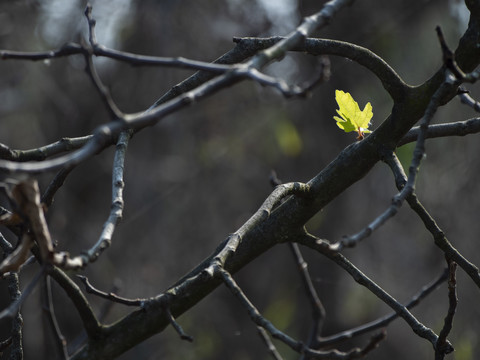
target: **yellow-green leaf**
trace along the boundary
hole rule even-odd
[[[370,120],[373,116],[372,107],[369,101],[362,112],[359,107],[358,103],[353,98],[350,93],[339,90],[336,90],[336,100],[339,107],[336,111],[340,117],[334,115],[334,118],[337,122],[337,126],[346,132],[356,131],[358,135],[357,139],[361,140],[364,136],[364,133],[368,133],[372,132],[368,128],[370,124]]]

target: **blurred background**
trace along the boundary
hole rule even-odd
[[[118,285],[120,296],[135,298],[154,296],[164,290],[213,251],[218,243],[244,223],[270,193],[269,175],[273,169],[284,182],[310,180],[356,137],[342,132],[335,126],[335,88],[350,92],[362,108],[368,100],[373,104],[373,130],[387,117],[393,104],[377,79],[356,63],[331,56],[332,75],[330,81],[315,89],[309,99],[285,99],[273,90],[246,81],[168,117],[155,126],[140,132],[131,140],[126,160],[124,217],[115,234],[111,248],[83,272],[97,288],[107,291]],[[156,1],[114,0],[92,2],[99,43],[113,48],[145,55],[179,56],[211,62],[234,47],[231,37],[286,35],[306,16],[318,11],[323,1],[269,0]],[[84,136],[110,119],[84,69],[83,57],[73,57],[42,62],[0,61],[0,142],[16,149],[30,149],[68,137]],[[455,48],[468,20],[462,2],[442,0],[364,0],[342,10],[317,36],[352,42],[367,47],[382,57],[410,84],[422,84],[441,66],[441,55],[434,28],[440,24],[451,47]],[[417,185],[418,196],[457,249],[475,263],[480,264],[478,211],[480,191],[478,180],[480,144],[476,135],[430,140]],[[245,311],[224,287],[218,289],[178,320],[195,342],[183,342],[171,328],[122,355],[119,359],[268,359],[270,355]],[[359,268],[403,303],[444,270],[445,260],[421,222],[405,204],[393,219],[359,246],[344,252]],[[112,148],[74,169],[47,212],[50,229],[60,248],[76,254],[95,244],[110,210]],[[298,339],[307,339],[311,314],[290,249],[284,244],[263,255],[234,276],[257,308],[281,330]],[[1,1],[0,6],[0,49],[30,51],[54,49],[69,41],[78,41],[86,34],[85,1]],[[307,227],[315,235],[334,241],[360,230],[388,206],[397,189],[387,166],[380,164],[311,220]],[[330,335],[388,314],[391,310],[326,259],[303,248],[314,283],[328,313],[323,335]],[[167,68],[136,68],[106,59],[97,59],[98,71],[121,110],[132,113],[145,110],[173,86],[193,72]],[[459,306],[450,338],[456,350],[451,359],[468,360],[480,351],[478,289],[459,269],[458,280]],[[398,320],[388,327],[388,337],[368,359],[434,358],[431,345],[416,336],[403,321]],[[25,359],[54,359],[56,354],[44,325],[38,288],[23,305]],[[318,59],[304,54],[292,54],[265,70],[294,84],[309,80],[318,65]],[[445,284],[412,312],[426,325],[439,332],[448,307]],[[73,348],[81,333],[79,318],[66,296],[54,284],[55,308],[61,328]],[[464,120],[477,115],[455,99],[437,112],[434,123]],[[132,310],[115,304],[105,320],[110,323]],[[407,145],[397,150],[402,163],[408,167],[413,146]],[[23,288],[39,268],[34,264],[19,274]],[[0,304],[2,309],[10,303],[4,280],[0,285]],[[10,322],[0,321],[0,341],[9,336]],[[87,295],[98,314],[106,301]],[[275,343],[287,360],[298,356],[281,344]],[[38,177],[43,191],[55,174],[50,173]],[[367,336],[347,343],[342,349],[366,344]],[[15,243],[14,237],[2,228],[2,233]],[[475,86],[471,86],[472,96],[479,95]]]

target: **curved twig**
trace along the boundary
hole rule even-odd
[[[344,57],[354,61],[368,69],[381,81],[384,88],[390,95],[394,101],[400,101],[405,95],[406,91],[410,88],[388,63],[385,62],[382,58],[366,48],[346,42],[336,40],[307,38],[305,41],[292,48],[291,51],[307,52],[312,55],[334,55]],[[269,47],[283,40],[284,37],[259,38],[247,37],[241,38],[237,37],[233,40],[240,45],[258,50]]]

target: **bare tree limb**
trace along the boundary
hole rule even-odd
[[[87,277],[80,275],[76,275],[82,282],[84,284],[86,292],[114,302],[129,306],[133,306],[142,307],[147,299],[129,299],[121,297],[112,292],[107,293],[99,290],[93,287],[90,283]]]
[[[462,103],[470,107],[476,111],[476,112],[480,112],[480,102],[476,101],[467,93],[461,93],[463,94],[459,94],[460,99]]]
[[[123,180],[124,176],[124,171],[126,152],[128,145],[128,143],[132,135],[132,131],[125,131],[120,134],[117,144],[113,163],[112,178],[112,200],[110,213],[109,217],[103,226],[102,232],[96,244],[84,254],[86,258],[82,261],[92,262],[95,261],[104,250],[110,246],[116,225],[120,222],[123,215],[124,202],[123,195],[123,190],[125,185]]]
[[[41,198],[41,203],[48,208],[53,204],[54,197],[56,193],[64,183],[67,177],[73,169],[73,167],[66,167],[68,168],[61,169],[55,176],[48,186]]]
[[[348,330],[329,336],[323,337],[319,337],[316,342],[314,348],[322,348],[328,346],[332,346],[351,338],[379,329],[386,326],[400,316],[396,313],[392,313],[381,318]],[[408,309],[413,308],[440,286],[448,278],[448,269],[446,269],[439,277],[423,287],[418,293],[414,295],[411,299],[405,306]]]
[[[291,51],[304,52],[315,56],[324,55],[334,55],[344,57],[352,60],[368,69],[381,81],[384,88],[394,100],[399,100],[403,98],[409,87],[397,73],[380,57],[371,51],[363,47],[349,43],[335,40],[325,39],[307,38],[305,41],[290,49]],[[286,38],[282,37],[258,38],[246,37],[240,38],[235,36],[234,40],[237,44],[250,49],[260,50],[271,46]]]
[[[271,322],[264,318],[246,296],[230,274],[220,266],[216,270],[223,280],[226,286],[245,308],[253,322],[258,326],[264,328],[272,337],[281,341],[300,354],[306,354],[309,358],[326,359],[353,359],[365,356],[364,350],[360,349],[354,349],[348,352],[341,352],[337,350],[323,351],[318,351],[310,349],[300,342],[297,341],[277,329]],[[373,349],[370,344],[365,348],[369,351]],[[377,339],[376,343],[382,339]]]
[[[412,193],[406,200],[413,211],[417,214],[424,224],[425,228],[431,233],[435,243],[444,253],[447,259],[456,262],[470,277],[475,284],[480,288],[480,272],[477,266],[476,266],[464,257],[449,241],[442,230],[416,197],[415,193]],[[400,162],[394,153],[385,153],[384,161],[388,164],[394,174],[396,185],[399,190],[403,188],[407,182],[407,178]]]
[[[60,153],[78,149],[85,145],[87,141],[91,139],[92,135],[82,137],[72,138],[65,137],[54,143],[33,149],[25,150],[14,150],[3,144],[0,144],[0,159],[22,162],[35,160],[36,161],[41,161],[46,159],[49,157],[60,154]]]
[[[99,322],[93,312],[87,300],[78,286],[60,269],[55,267],[48,270],[48,274],[61,286],[69,298],[70,298],[79,314],[88,337],[90,339],[99,337],[103,329],[102,325]]]
[[[426,138],[450,137],[451,136],[463,136],[471,134],[475,134],[480,132],[480,118],[473,118],[468,120],[449,123],[429,125],[425,134]],[[420,132],[420,127],[417,126],[412,128],[400,141],[397,146],[399,146],[416,141]]]
[[[438,335],[419,321],[405,306],[401,304],[377,284],[360,271],[360,270],[341,254],[331,248],[321,240],[310,234],[306,233],[304,237],[299,239],[299,242],[315,250],[324,255],[333,261],[348,273],[356,282],[365,287],[382,301],[389,306],[410,326],[414,333],[430,342],[435,350],[438,339]],[[450,346],[446,351],[452,352],[454,348]]]
[[[444,325],[439,335],[439,339],[435,351],[435,360],[443,360],[446,354],[448,354],[449,346],[447,339],[447,337],[451,330],[452,330],[453,322],[458,302],[457,294],[456,289],[456,270],[457,264],[452,261],[448,261],[449,270],[448,287],[448,292],[449,306],[447,314],[444,321]]]
[[[65,360],[69,359],[67,348],[67,344],[66,340],[61,331],[56,318],[53,303],[52,295],[50,277],[46,275],[43,279],[42,284],[43,310],[49,326],[53,334],[55,344],[59,355],[61,359]]]
[[[326,314],[325,309],[321,301],[315,288],[308,270],[308,264],[304,259],[297,243],[290,242],[289,246],[293,254],[296,261],[302,282],[304,286],[307,297],[310,303],[312,314],[312,325],[306,345],[309,347],[315,348],[316,340],[321,334],[322,329]]]
[[[275,360],[280,360],[284,359],[282,357],[271,340],[267,332],[263,327],[259,326],[257,326],[257,330],[259,335],[267,347],[269,352]]]

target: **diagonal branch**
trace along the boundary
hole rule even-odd
[[[373,281],[364,274],[353,264],[341,254],[336,251],[330,249],[330,247],[321,240],[310,234],[305,233],[304,237],[297,240],[301,243],[317,251],[333,261],[348,273],[356,282],[365,287],[382,301],[389,306],[410,326],[414,333],[430,342],[435,350],[438,340],[438,336],[434,332],[419,321],[405,306],[400,303]],[[446,351],[451,352],[453,349],[450,344]]]
[[[470,277],[477,286],[480,287],[480,272],[477,266],[476,266],[465,258],[449,241],[442,230],[428,212],[423,206],[414,193],[413,193],[406,199],[412,211],[415,211],[424,224],[425,228],[431,233],[435,243],[444,253],[447,259],[456,262]],[[399,190],[403,188],[407,182],[407,178],[400,162],[394,153],[387,154],[386,152],[384,160],[388,165],[394,174],[396,185]]]
[[[61,270],[58,268],[54,267],[48,270],[48,275],[52,277],[63,289],[74,305],[82,321],[85,330],[89,338],[90,339],[94,339],[99,337],[103,329],[102,326],[97,319],[88,301],[78,286]]]
[[[335,345],[346,340],[384,327],[399,317],[398,313],[392,313],[383,317],[352,329],[346,330],[334,335],[318,338],[313,348],[320,348]],[[413,308],[440,286],[444,282],[445,282],[448,276],[448,268],[437,279],[426,285],[416,294],[412,298],[405,306],[408,309]]]
[[[439,339],[435,351],[435,360],[443,360],[445,356],[448,352],[449,345],[447,339],[448,335],[452,329],[453,321],[458,303],[457,293],[456,286],[456,270],[457,264],[452,261],[448,261],[449,270],[448,285],[448,293],[449,305],[447,314],[444,320],[444,325],[439,335]]]

